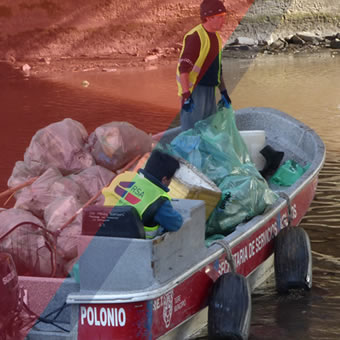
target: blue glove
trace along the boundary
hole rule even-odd
[[[222,102],[225,107],[228,108],[230,107],[231,101],[231,100],[227,92],[227,90],[223,90],[221,93],[221,98],[220,102]]]
[[[187,93],[183,93],[182,98],[183,100],[182,109],[187,112],[193,112],[194,107],[194,103],[190,92],[185,92]]]

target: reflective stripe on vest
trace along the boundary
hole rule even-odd
[[[104,206],[121,206],[130,205],[135,207],[142,221],[143,221],[143,216],[151,206],[153,204],[162,197],[171,200],[170,196],[161,188],[154,184],[143,176],[142,174],[127,171],[115,178],[108,187],[103,188],[102,192],[105,198]],[[157,236],[159,225],[154,226],[143,226],[146,234],[146,238],[152,238]]]
[[[150,227],[144,226],[145,236],[147,239],[151,239],[155,238],[158,234],[159,225],[158,225],[154,227]]]
[[[189,75],[189,90],[192,94],[194,88],[196,85],[199,74],[205,61],[210,49],[210,41],[209,36],[201,23],[186,34],[183,41],[183,45],[179,60],[177,67],[176,79],[178,88],[178,95],[181,96],[183,92],[182,87],[180,80],[180,75],[179,68],[180,64],[183,60],[182,55],[185,48],[185,41],[187,36],[197,32],[199,36],[201,44],[199,56],[196,61]],[[217,37],[219,45],[219,64],[218,79],[218,83],[220,83],[221,60],[222,50],[222,40],[218,32],[215,33]]]

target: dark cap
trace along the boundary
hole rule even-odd
[[[170,179],[173,177],[176,171],[180,166],[178,160],[172,156],[166,153],[162,152],[158,150],[153,150],[144,168],[144,170],[156,178],[161,181],[164,176]]]
[[[200,13],[201,19],[203,19],[207,17],[227,12],[225,7],[222,1],[218,0],[203,0],[203,1],[200,6]]]

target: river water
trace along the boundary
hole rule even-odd
[[[250,340],[261,339],[338,339],[340,332],[340,246],[340,141],[340,56],[325,53],[309,56],[262,56],[252,60],[224,59],[224,69],[225,77],[235,109],[251,106],[262,106],[271,107],[284,111],[305,123],[316,131],[327,145],[327,156],[325,165],[321,173],[316,196],[308,213],[301,223],[311,238],[313,257],[313,287],[310,293],[281,297],[276,294],[273,280],[253,294],[253,308]],[[0,192],[7,188],[6,184],[16,160],[23,160],[23,155],[35,131],[51,123],[69,117],[82,122],[90,134],[98,126],[114,120],[128,121],[151,134],[163,130],[179,122],[176,116],[179,106],[174,77],[175,65],[111,72],[78,72],[59,74],[46,74],[26,79],[20,72],[0,63],[0,75],[1,129],[0,142],[2,153],[2,161],[0,165]],[[208,339],[203,331],[199,339]],[[82,85],[85,79],[89,86]]]

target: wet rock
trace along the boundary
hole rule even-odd
[[[331,41],[327,39],[326,38],[324,45],[326,48],[330,48],[330,45]]]
[[[153,48],[151,52],[154,53],[161,53],[162,49],[161,51],[161,48],[157,47],[155,48]]]
[[[281,49],[285,48],[288,44],[287,42],[282,39],[277,39],[277,40],[273,42],[270,46],[271,49]]]
[[[288,42],[292,44],[302,45],[306,44],[304,43],[306,42],[297,35],[293,35],[289,40]]]
[[[246,37],[240,37],[236,38],[234,42],[233,43],[233,44],[238,45],[243,45],[252,46],[257,45],[257,41],[254,39]]]
[[[103,68],[102,71],[105,72],[116,72],[117,70],[117,68]]]
[[[31,68],[31,66],[27,64],[24,64],[21,68],[23,72],[25,77],[29,77]]]
[[[238,50],[240,49],[240,45],[226,45],[224,48],[224,50],[228,50],[230,51],[234,50]]]
[[[259,40],[258,42],[258,46],[262,47],[267,46],[268,46],[268,42],[265,40]]]
[[[51,60],[51,58],[49,57],[43,57],[39,59],[39,61],[44,63],[48,65],[50,64]]]
[[[29,71],[31,69],[30,65],[26,64],[25,63],[22,67],[22,70],[25,72]]]
[[[158,57],[157,55],[150,55],[144,58],[145,63],[146,62],[150,62],[155,61],[159,58]]]
[[[336,35],[326,35],[324,38],[329,41],[334,40],[336,37]]]
[[[6,52],[5,57],[6,61],[12,64],[15,64],[16,60],[16,55],[14,50],[10,50]]]
[[[300,53],[314,53],[326,48],[340,49],[340,33],[322,37],[318,33],[304,32],[298,32],[283,38],[281,37],[275,40],[262,40],[256,41],[256,45],[252,46],[248,45],[248,41],[237,38],[235,40],[224,47],[223,56],[228,57],[249,58],[258,53],[269,54],[278,54],[287,53],[292,55]],[[242,42],[246,44],[239,44]]]
[[[334,49],[340,49],[340,39],[339,39],[335,38],[337,39],[331,41],[330,43],[330,47]]]
[[[297,33],[296,36],[303,40],[303,41],[313,43],[319,42],[323,40],[323,39],[317,36],[316,35],[309,32],[299,32],[301,33]]]
[[[251,50],[251,47],[247,45],[241,45],[240,47],[239,45],[239,50],[243,51],[247,51]]]
[[[86,68],[82,68],[83,73],[84,72],[87,72],[96,70],[96,68],[94,67],[90,67]]]

